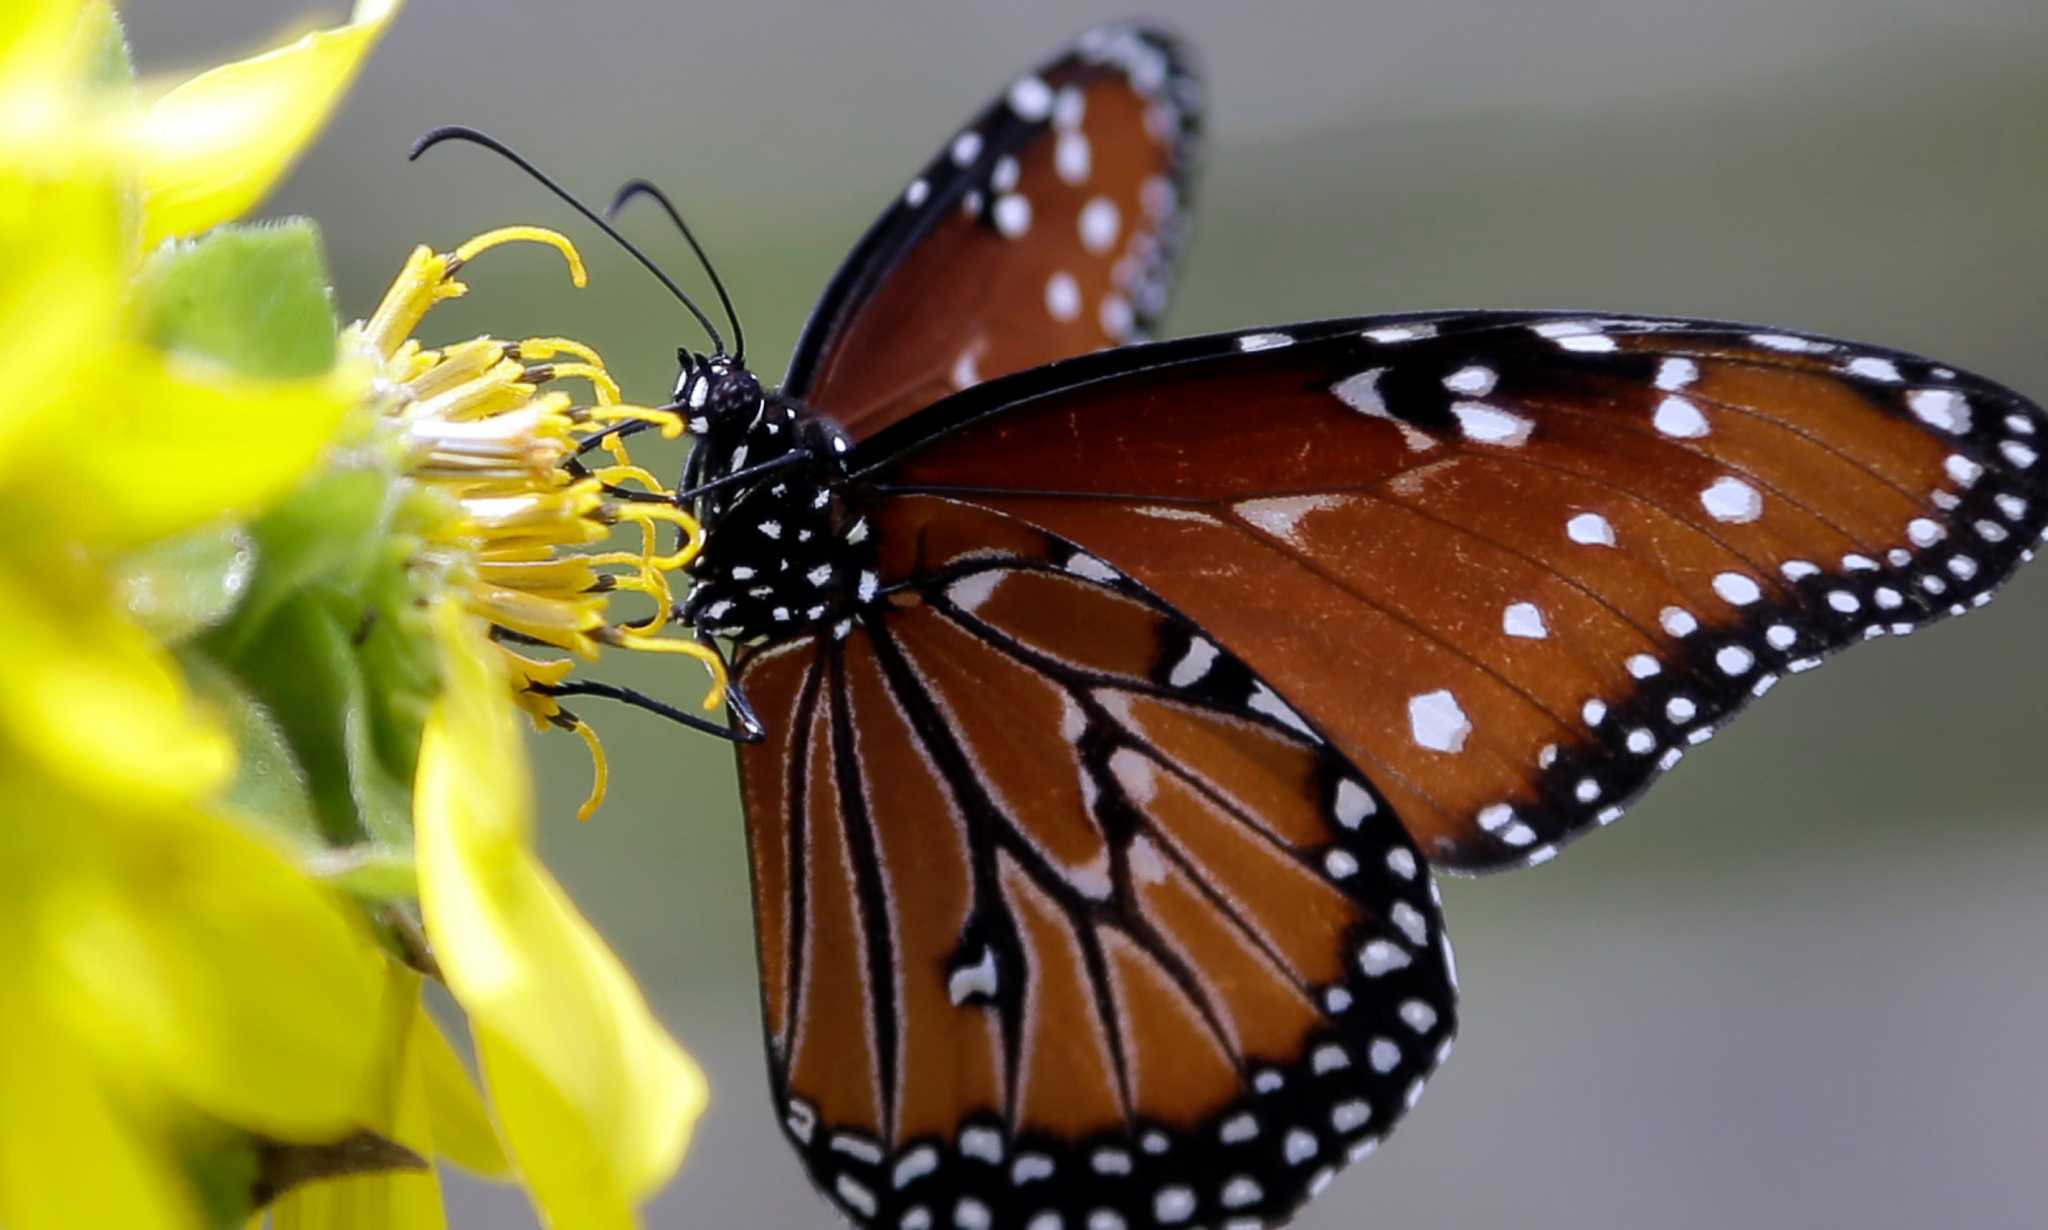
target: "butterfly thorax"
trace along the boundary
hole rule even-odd
[[[705,530],[705,548],[688,570],[695,583],[682,609],[683,618],[703,632],[744,643],[786,639],[846,620],[856,604],[872,598],[878,585],[866,524],[844,498],[846,437],[837,425],[795,400],[765,391],[745,369],[717,361],[679,380],[678,399],[691,406],[689,425],[697,441],[686,480],[699,487],[781,460],[784,464],[698,496],[694,509]]]

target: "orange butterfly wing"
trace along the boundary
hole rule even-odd
[[[1098,28],[1011,88],[956,134],[864,236],[822,298],[798,345],[782,391],[826,412],[856,437],[867,436],[961,389],[1008,373],[1145,338],[1164,308],[1187,230],[1199,131],[1200,88],[1185,47],[1163,30],[1127,25]]]
[[[972,392],[856,452],[860,481],[887,490],[938,493],[1010,515],[1084,547],[1191,619],[1210,642],[1237,655],[1377,785],[1435,864],[1463,871],[1544,860],[1573,835],[1612,820],[1647,784],[1756,695],[1834,649],[1968,609],[2032,554],[2045,515],[2040,410],[2010,390],[1911,356],[1818,338],[1710,323],[1489,314],[1334,322],[1081,359]]]
[[[884,591],[842,634],[763,648],[739,668],[772,737],[740,753],[752,851],[770,1063],[785,1122],[816,1182],[862,1225],[1037,1225],[1036,1216],[1171,1223],[1282,1216],[1390,1130],[1448,1048],[1455,1021],[1450,956],[1427,866],[1381,796],[1313,731],[1274,709],[1266,686],[1195,628],[1082,552],[1008,518],[946,500],[903,496],[874,506]]]

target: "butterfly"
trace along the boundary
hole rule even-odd
[[[674,398],[696,440],[682,489],[707,534],[680,617],[733,649],[766,1047],[777,1116],[819,1190],[860,1227],[1050,1230],[1279,1225],[1394,1128],[1451,1051],[1458,982],[1434,878],[1537,864],[1606,823],[1755,698],[1840,649],[1981,606],[2033,551],[2048,521],[2040,407],[1988,379],[1895,350],[1767,327],[1659,317],[1484,311],[1375,315],[1152,343],[1189,230],[1203,94],[1188,51],[1161,29],[1112,24],[1018,78],[944,144],[861,239],[814,309],[781,389],[765,390],[736,351],[684,352]]]

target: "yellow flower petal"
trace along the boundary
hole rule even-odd
[[[89,543],[115,549],[163,538],[196,526],[256,511],[297,483],[330,448],[340,423],[360,403],[369,374],[351,363],[324,377],[290,381],[261,381],[133,344],[116,344],[97,356],[78,358],[110,383],[105,399],[79,401],[65,424],[79,445],[55,461],[47,458],[36,474],[47,490],[28,493],[67,508],[66,531]],[[25,488],[34,480],[24,473],[16,481]]]
[[[73,357],[116,331],[126,290],[126,238],[121,228],[118,194],[111,174],[36,174],[16,168],[0,170],[0,306],[0,366],[14,375],[0,410],[0,488],[11,471],[31,469],[47,462],[36,435],[51,428],[48,407],[70,403],[91,387]]]
[[[432,1015],[421,992],[422,975],[398,963],[387,960],[384,978],[385,1059],[388,1067],[377,1083],[363,1113],[363,1125],[425,1157],[444,1157],[480,1175],[496,1178],[508,1175],[509,1166],[475,1081]]]
[[[348,25],[309,34],[289,46],[204,72],[165,94],[147,109],[138,132],[145,245],[151,247],[165,237],[194,234],[246,212],[270,190],[324,125],[365,58],[398,11],[399,0],[359,0]]]
[[[449,986],[470,1016],[497,1115],[514,1159],[537,1204],[557,1230],[633,1225],[635,1208],[675,1171],[707,1096],[702,1075],[656,1020],[624,968],[536,860],[527,846],[532,820],[525,756],[505,680],[488,643],[461,610],[445,603],[435,612],[448,680],[423,738],[415,801],[416,848],[425,920]]]
[[[170,656],[112,608],[99,578],[75,576],[58,561],[49,561],[32,577],[0,566],[0,638],[7,646],[5,691],[0,693],[0,746],[82,795],[129,808],[197,800],[223,784],[232,770],[233,748],[224,734],[200,718]]]
[[[271,1230],[434,1230],[446,1230],[439,1178],[432,1170],[422,1172],[388,1173],[309,1183],[286,1194],[270,1211]]]
[[[18,966],[10,971],[10,994],[0,993],[0,1168],[0,1224],[12,1230],[66,1230],[81,1226],[134,1228],[138,1230],[200,1230],[202,1223],[195,1196],[176,1169],[173,1152],[107,1087],[93,1057],[77,1048],[61,1024],[39,1014],[34,996],[24,994]]]
[[[414,1076],[428,1111],[434,1152],[482,1178],[509,1179],[511,1170],[489,1111],[484,1105],[473,1077],[422,1000],[416,1008],[418,1020],[413,1039]]]
[[[10,823],[54,827],[44,858],[59,858],[68,837],[78,869],[51,880],[36,907],[30,947],[51,961],[51,990],[75,1034],[99,1040],[106,1063],[135,1065],[194,1106],[226,1122],[287,1140],[330,1140],[352,1130],[377,1058],[381,957],[350,908],[317,886],[268,844],[238,826],[200,813],[170,810],[137,817],[94,807],[89,813],[16,815]]]

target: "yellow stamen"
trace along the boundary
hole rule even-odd
[[[683,435],[686,420],[670,409],[627,404],[596,350],[570,339],[544,336],[509,343],[487,335],[429,350],[410,336],[433,305],[467,290],[454,275],[483,251],[512,242],[544,243],[562,253],[575,286],[586,284],[586,270],[573,243],[554,230],[516,225],[484,233],[446,254],[418,247],[372,317],[349,328],[349,341],[377,365],[382,412],[395,433],[396,455],[408,479],[447,498],[459,514],[420,526],[422,573],[456,577],[468,610],[488,624],[566,656],[529,657],[498,641],[513,680],[513,701],[538,726],[571,730],[584,740],[593,758],[593,787],[578,817],[587,820],[607,795],[609,768],[597,733],[549,694],[606,647],[685,656],[703,663],[711,677],[703,708],[720,709],[730,686],[718,651],[681,635],[663,635],[675,612],[671,573],[688,565],[704,547],[703,529],[654,473],[634,462],[616,427],[645,422],[671,440]],[[571,460],[599,438],[615,464],[588,471]],[[652,604],[652,613],[638,623],[625,622],[621,593]],[[588,381],[592,405],[578,404],[554,382]],[[669,524],[680,530],[676,551],[658,554]]]
[[[553,247],[561,253],[568,264],[573,285],[580,289],[587,284],[587,274],[579,253],[572,242],[565,236],[551,229],[520,225],[500,228],[478,235],[456,249],[455,258],[466,263],[482,252],[494,247],[513,242],[535,242]]]
[[[582,362],[551,364],[553,379],[574,378],[584,378],[591,382],[598,402],[602,407],[619,403],[621,394],[618,385],[602,367]]]
[[[649,422],[657,426],[663,439],[676,439],[684,429],[684,419],[672,411],[622,404],[593,407],[589,415],[593,421],[608,423],[635,421]]]
[[[712,675],[712,683],[702,704],[705,710],[716,710],[723,705],[728,684],[724,663],[715,650],[694,641],[663,637],[644,637],[625,630],[608,630],[597,638],[629,649],[652,652],[670,653],[695,659],[703,663]]]
[[[570,339],[555,337],[534,337],[524,339],[517,343],[519,351],[525,358],[538,361],[550,359],[559,354],[569,354],[601,370],[605,364],[594,349],[582,343]]]
[[[577,818],[580,822],[587,822],[602,805],[607,795],[609,776],[608,762],[601,743],[594,729],[579,719],[567,721],[567,728],[581,737],[587,746],[593,762],[593,779],[591,788],[586,800],[578,809]]]
[[[667,571],[679,570],[687,566],[702,551],[703,531],[698,521],[687,512],[667,504],[628,503],[618,507],[615,514],[620,521],[659,522],[675,525],[681,529],[684,541],[678,552],[665,556],[650,556],[649,563],[654,567]],[[649,523],[646,531],[651,540],[653,526]]]

